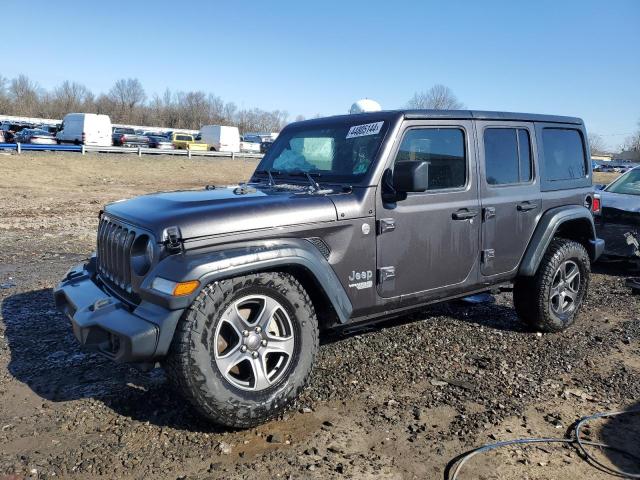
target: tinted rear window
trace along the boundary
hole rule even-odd
[[[570,180],[582,178],[586,176],[587,172],[585,152],[581,133],[576,129],[543,128],[543,149],[544,155],[545,175],[549,181],[566,180]]]
[[[484,133],[485,165],[487,183],[491,185],[500,185],[522,183],[530,181],[532,176],[529,133],[526,129],[504,128],[487,128]]]

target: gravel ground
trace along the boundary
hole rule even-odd
[[[640,407],[640,301],[624,285],[626,266],[613,264],[596,265],[586,305],[576,325],[564,334],[541,334],[525,329],[514,315],[509,291],[496,294],[485,303],[449,302],[372,327],[337,332],[323,339],[313,380],[297,405],[280,419],[251,430],[224,430],[200,420],[168,386],[162,369],[144,374],[80,350],[65,318],[55,310],[50,290],[70,266],[86,257],[93,249],[98,210],[105,202],[147,192],[228,183],[246,178],[255,162],[162,158],[142,159],[112,155],[37,154],[0,155],[0,470],[0,478],[17,478],[295,478],[442,478],[448,463],[459,454],[483,443],[523,437],[562,436],[579,417],[592,413]],[[474,458],[459,478],[506,479],[609,478],[588,466],[570,447],[541,445],[499,450]],[[589,438],[612,442],[640,453],[640,415],[630,415],[622,420],[593,422],[587,431]],[[595,451],[602,461],[639,472],[627,459]]]

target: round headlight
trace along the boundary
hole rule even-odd
[[[139,276],[144,276],[149,270],[153,262],[155,250],[152,239],[147,235],[142,234],[136,238],[131,248],[131,265],[135,274]]]

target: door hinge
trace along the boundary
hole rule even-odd
[[[488,220],[495,217],[496,213],[495,207],[485,207],[483,210],[483,220]]]
[[[378,234],[386,233],[387,232],[394,231],[396,227],[395,224],[395,219],[393,218],[383,218],[378,220]]]
[[[395,267],[393,266],[390,266],[386,267],[382,267],[378,269],[378,283],[381,284],[385,282],[391,280],[395,278]]]
[[[495,257],[495,250],[493,249],[486,249],[482,251],[482,263],[486,265],[492,262]]]

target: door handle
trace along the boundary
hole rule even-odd
[[[452,214],[452,218],[455,220],[466,220],[474,218],[478,213],[477,211],[473,210],[464,209],[460,209]]]
[[[518,204],[517,205],[517,210],[520,211],[524,212],[536,209],[538,205],[535,203],[527,202],[523,202]]]

